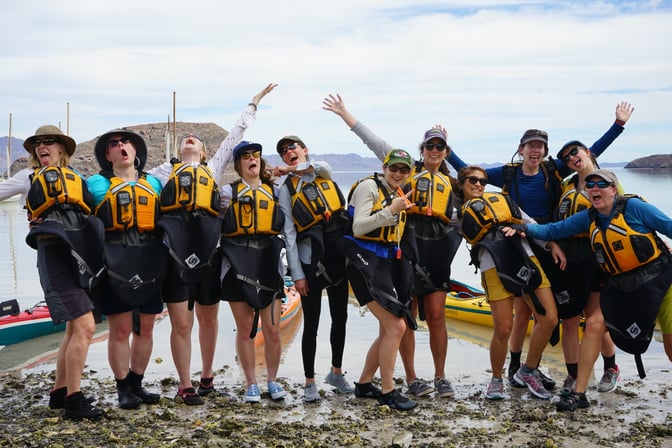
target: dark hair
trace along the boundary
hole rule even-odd
[[[272,175],[266,168],[266,162],[264,158],[260,156],[260,179],[263,181],[272,181]],[[241,162],[242,158],[238,157],[234,162],[234,169],[238,175],[242,178],[241,169]]]
[[[487,174],[486,170],[482,167],[477,165],[469,165],[461,168],[458,173],[457,180],[457,188],[454,188],[454,190],[461,201],[464,202],[463,184],[468,176],[474,171],[480,171],[484,176],[487,181]]]

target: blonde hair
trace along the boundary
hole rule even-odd
[[[60,155],[58,166],[65,167],[69,166],[71,157],[68,154],[66,148],[64,144],[57,140],[57,144],[59,145],[61,150]],[[34,147],[30,153],[29,160],[29,164],[31,168],[36,169],[40,168],[42,166],[38,157],[37,157],[35,148]]]

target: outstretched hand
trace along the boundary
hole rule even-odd
[[[254,96],[252,102],[256,105],[258,105],[260,101],[278,85],[279,84],[271,83],[267,85],[267,86]]]
[[[624,122],[624,123],[628,121],[634,111],[634,107],[629,103],[624,101],[617,104],[615,113],[616,115],[616,119]]]
[[[344,102],[339,94],[334,95],[329,93],[329,96],[323,100],[322,105],[323,103],[323,109],[326,110],[331,111],[340,116],[347,112]]]
[[[524,224],[509,224],[511,225],[504,226],[500,229],[503,235],[507,237],[512,237],[517,234],[524,238],[526,237],[527,226]]]

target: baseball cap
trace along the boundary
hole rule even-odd
[[[278,154],[282,155],[282,149],[283,143],[289,141],[293,142],[298,143],[305,147],[304,143],[298,136],[294,135],[288,135],[283,137],[277,142],[276,146],[276,150]]]
[[[594,177],[598,177],[610,183],[614,186],[618,185],[619,181],[615,174],[611,171],[604,169],[599,169],[586,176],[585,181],[589,180],[589,179]]]
[[[402,149],[391,149],[387,154],[383,163],[388,166],[392,165],[399,164],[405,165],[412,169],[413,165],[413,159],[411,155],[406,151]]]

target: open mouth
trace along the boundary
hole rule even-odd
[[[128,154],[126,150],[124,149],[122,149],[120,153],[121,153],[121,154],[124,158],[128,157]]]
[[[292,155],[289,159],[290,162],[294,162],[298,160],[298,156],[294,155]]]

